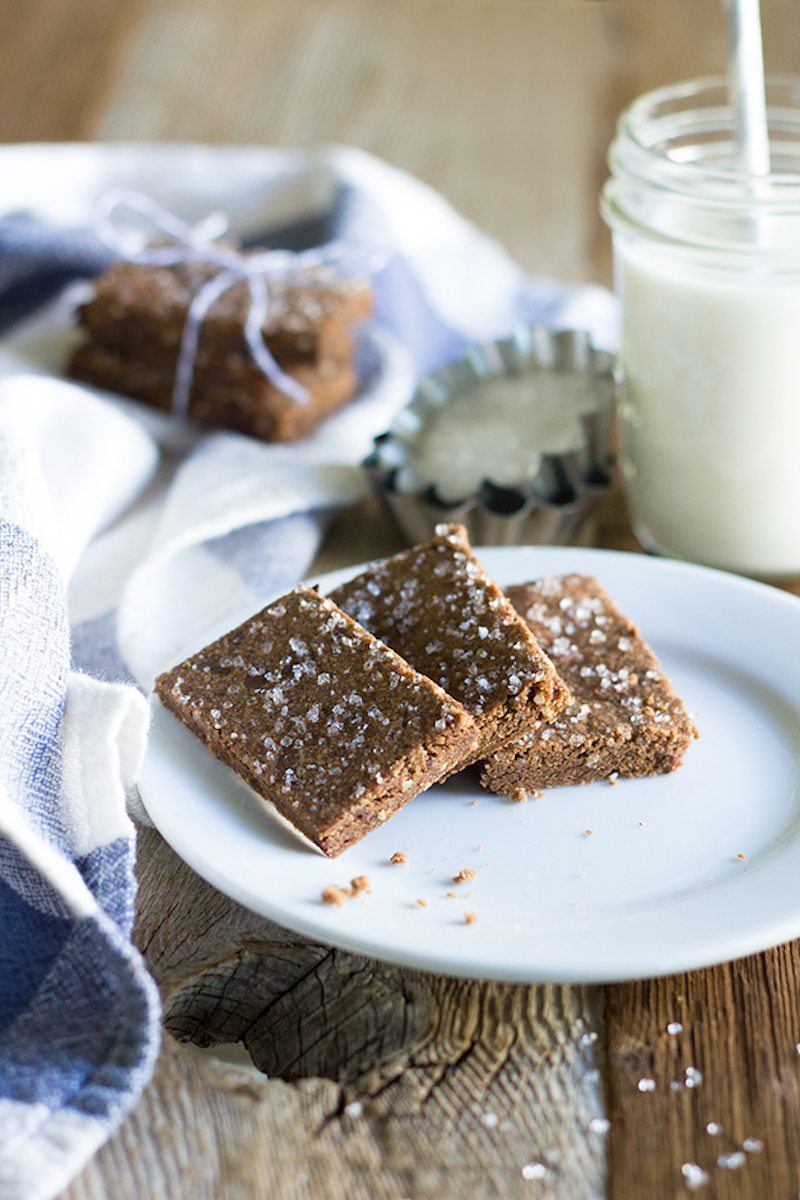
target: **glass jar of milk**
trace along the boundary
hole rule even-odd
[[[723,80],[704,80],[667,87],[639,98],[621,117],[609,157],[611,176],[603,192],[602,211],[613,231],[615,272],[623,309],[619,359],[622,381],[620,408],[622,470],[635,531],[646,549],[757,576],[785,579],[800,574],[800,80],[775,79],[767,87],[771,174],[763,177],[745,176],[738,168],[731,110]]]

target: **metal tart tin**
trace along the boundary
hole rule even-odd
[[[614,384],[612,355],[594,347],[585,331],[567,330],[553,331],[540,326],[526,326],[506,338],[472,346],[463,358],[437,370],[421,381],[408,405],[397,415],[390,430],[376,438],[374,448],[364,464],[377,491],[405,537],[412,543],[429,538],[437,524],[450,521],[465,525],[473,543],[487,545],[514,544],[566,544],[585,539],[587,524],[611,485]],[[559,378],[574,384],[576,374],[585,379],[597,404],[579,417],[584,437],[580,448],[563,454],[542,454],[538,470],[512,486],[484,479],[478,489],[455,501],[442,498],[435,483],[419,480],[409,465],[409,457],[429,419],[483,381],[500,377],[534,376],[547,372],[550,390]]]

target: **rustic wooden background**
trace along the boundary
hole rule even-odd
[[[396,970],[305,942],[241,910],[194,876],[152,831],[140,843],[141,894],[137,938],[164,992],[167,1034],[155,1079],[132,1116],[68,1191],[69,1200],[165,1198],[172,1200],[485,1200],[539,1197],[562,1200],[664,1200],[689,1194],[681,1164],[700,1163],[711,1175],[700,1195],[759,1200],[796,1199],[800,1187],[800,957],[795,944],[728,966],[667,979],[593,989],[480,985]],[[331,141],[355,143],[423,177],[511,249],[530,270],[571,279],[609,280],[609,243],[597,215],[597,196],[616,112],[646,87],[721,69],[726,44],[718,0],[117,0],[0,0],[0,140],[164,139],[299,145]],[[800,13],[796,0],[764,0],[765,44],[771,70],[796,71],[800,62]],[[342,565],[394,547],[369,512],[341,520],[324,549],[320,566]],[[240,1040],[267,1076],[196,1053],[191,1047]],[[715,1165],[750,1136],[764,1142],[739,1168]],[[627,541],[618,513],[609,513],[604,541]],[[700,1086],[672,1088],[689,1066],[702,1072]],[[679,1037],[665,1031],[673,1020],[685,1026]],[[641,1078],[656,1081],[653,1091],[638,1090]]]

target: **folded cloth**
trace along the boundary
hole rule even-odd
[[[187,436],[142,410],[52,377],[70,336],[62,298],[9,332],[0,354],[0,927],[0,1196],[24,1199],[50,1197],[62,1189],[130,1109],[154,1066],[159,1033],[157,992],[130,940],[134,901],[134,830],[125,806],[142,816],[134,788],[146,741],[147,711],[143,696],[157,672],[301,577],[314,557],[328,515],[364,494],[359,461],[423,372],[458,354],[471,341],[505,334],[520,320],[589,328],[603,345],[613,336],[613,304],[601,288],[571,289],[528,279],[500,248],[468,224],[429,188],[360,152],[338,148],[307,153],[186,149],[182,163],[179,148],[77,146],[5,149],[7,217],[0,216],[0,320],[26,315],[54,283],[100,270],[108,257],[90,230],[91,202],[104,187],[137,185],[189,220],[216,206],[233,213],[235,230],[253,242],[300,247],[335,236],[382,246],[387,258],[376,279],[378,320],[362,341],[360,398],[297,446],[265,446],[227,432]],[[58,197],[41,194],[47,155],[57,158]]]

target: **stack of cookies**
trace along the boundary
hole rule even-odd
[[[328,856],[336,856],[429,786],[479,761],[482,784],[491,790],[518,800],[552,786],[676,770],[695,729],[648,645],[593,578],[577,575],[520,585],[503,593],[476,560],[461,526],[440,526],[433,539],[373,566],[326,598],[302,586],[156,680],[159,697],[212,751]]]
[[[287,395],[264,374],[254,360],[245,337],[245,325],[252,302],[246,282],[240,279],[215,300],[201,321],[197,348],[192,361],[192,376],[187,416],[204,424],[230,428],[270,442],[295,440],[311,431],[321,420],[349,401],[356,392],[356,325],[371,312],[372,296],[369,283],[338,278],[322,268],[299,283],[271,283],[268,315],[261,330],[265,345],[279,366],[309,393],[304,403]],[[75,379],[129,396],[161,410],[171,409],[182,339],[192,301],[221,268],[207,262],[194,261],[162,266],[120,262],[95,281],[92,298],[80,308],[77,319],[87,339],[73,352],[67,371]]]

